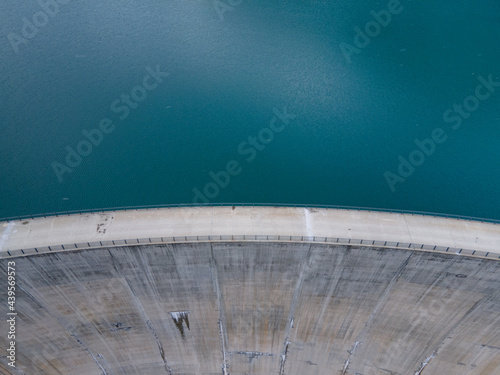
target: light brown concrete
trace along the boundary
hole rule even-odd
[[[117,240],[154,237],[220,235],[285,235],[335,237],[357,239],[402,242],[487,251],[500,254],[500,225],[480,222],[416,215],[348,210],[304,208],[254,207],[190,207],[124,211],[113,211],[109,212],[33,219],[0,223],[0,256],[10,250],[107,240]]]

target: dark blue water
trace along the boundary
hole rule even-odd
[[[45,17],[37,0],[0,3],[0,217],[48,212],[133,205],[192,203],[197,188],[204,196],[198,202],[295,203],[361,206],[428,211],[500,219],[500,86],[483,86],[476,92],[482,81],[500,82],[500,2],[496,0],[472,1],[372,1],[243,1],[237,5],[217,11],[213,1],[173,1],[161,0],[123,1],[72,1],[50,8],[53,14]],[[81,132],[98,128],[102,119],[109,119],[108,134],[96,135],[92,146]],[[369,45],[355,44],[355,26],[363,30],[371,20]],[[290,116],[288,124],[276,118],[275,131],[268,130],[276,110],[283,112],[285,107]],[[65,162],[69,149],[78,149],[87,156]],[[233,174],[219,173],[219,186],[210,175],[226,169],[230,160]],[[148,78],[148,68],[169,74]],[[373,9],[387,26],[374,25]],[[437,131],[439,142],[425,143]],[[416,138],[428,146],[424,151],[417,147]],[[136,100],[120,98],[134,91]],[[34,26],[23,31],[24,18]],[[347,43],[357,51],[345,55]],[[388,2],[395,12],[387,17]],[[447,123],[442,115],[451,108]],[[258,137],[253,146],[248,137]]]

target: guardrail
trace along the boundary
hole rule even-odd
[[[115,247],[149,245],[157,245],[177,243],[229,242],[290,242],[294,243],[309,242],[326,244],[353,245],[372,247],[400,249],[420,251],[426,251],[478,257],[493,259],[500,259],[500,254],[498,253],[467,249],[400,242],[350,239],[346,238],[320,237],[273,235],[208,235],[206,236],[183,236],[112,240],[104,241],[99,241],[33,248],[14,250],[4,252],[0,254],[0,258],[9,258],[68,251],[96,249],[108,247]]]
[[[146,210],[167,208],[210,207],[223,207],[227,206],[242,207],[285,207],[308,208],[331,209],[354,210],[360,211],[377,212],[397,213],[401,214],[420,215],[482,222],[487,223],[500,224],[500,220],[467,216],[418,211],[377,208],[331,205],[285,204],[263,203],[209,203],[207,204],[168,204],[162,205],[134,206],[118,207],[99,209],[89,209],[38,214],[0,218],[0,221],[11,221],[71,215],[117,211],[138,210]]]

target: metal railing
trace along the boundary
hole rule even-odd
[[[400,214],[421,215],[436,217],[475,221],[486,223],[500,224],[500,220],[496,219],[482,218],[468,216],[418,211],[391,209],[363,207],[331,205],[284,204],[264,203],[209,203],[207,204],[170,204],[142,206],[134,206],[116,207],[100,209],[88,209],[48,213],[0,218],[0,221],[11,221],[62,216],[95,213],[100,213],[116,211],[139,210],[147,210],[167,208],[209,207],[224,207],[228,206],[241,207],[280,207],[303,208],[334,209],[374,212],[396,213]]]
[[[207,235],[205,236],[183,236],[112,240],[90,242],[22,249],[5,251],[0,254],[0,258],[9,258],[68,251],[97,249],[102,248],[147,245],[158,245],[180,243],[232,242],[269,242],[314,243],[372,247],[399,249],[445,253],[494,259],[500,259],[500,253],[495,253],[483,251],[450,247],[387,241],[350,239],[348,238],[326,237],[319,237],[275,235]]]

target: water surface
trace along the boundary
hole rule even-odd
[[[346,205],[428,211],[500,219],[498,196],[500,181],[500,88],[481,103],[456,130],[442,118],[445,111],[474,93],[480,76],[500,81],[500,1],[401,1],[401,11],[348,62],[339,45],[344,42],[354,46],[355,27],[363,28],[373,17],[369,12],[387,9],[387,1],[243,1],[220,17],[211,1],[72,1],[60,5],[57,13],[15,52],[8,35],[12,33],[22,36],[23,18],[31,20],[41,9],[36,0],[0,4],[0,127],[0,217],[58,211],[122,206],[188,203],[213,180],[209,173],[224,170],[230,160],[238,161],[239,171],[209,202],[290,203]],[[383,173],[398,173],[399,155],[407,159],[416,148],[414,141],[429,138],[436,128],[442,128],[448,137],[392,192]],[[84,138],[82,131],[97,128],[102,119],[110,119],[115,127],[71,172],[64,173],[60,182],[53,168],[55,162],[64,164],[68,146],[75,149]],[[111,109],[112,103],[142,84],[148,67],[170,73],[122,121]],[[296,117],[249,161],[237,148],[268,126],[276,109],[285,108]]]

